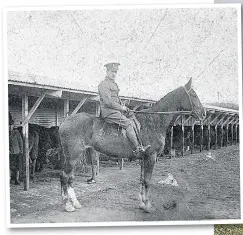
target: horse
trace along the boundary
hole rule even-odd
[[[61,143],[62,152],[61,157],[63,162],[60,176],[62,201],[63,201],[65,211],[71,212],[82,207],[77,198],[73,187],[74,175],[74,167],[79,158],[84,156],[87,149],[90,149],[89,153],[94,160],[96,151],[103,154],[120,159],[125,157],[132,158],[133,156],[132,147],[130,142],[127,137],[118,130],[118,125],[108,123],[101,118],[87,113],[78,113],[78,114],[67,117],[63,123],[59,126],[59,135]],[[147,212],[151,211],[152,207],[149,196],[149,192],[151,181],[153,171],[157,156],[163,152],[166,134],[167,129],[172,126],[178,115],[178,111],[190,111],[192,116],[202,121],[206,115],[205,110],[192,86],[192,78],[186,84],[172,91],[162,98],[149,108],[135,114],[141,126],[139,135],[143,145],[150,145],[151,147],[145,152],[141,154],[140,192],[139,196],[140,202],[140,208]],[[92,179],[96,176],[92,171]],[[171,111],[166,114],[161,113]]]

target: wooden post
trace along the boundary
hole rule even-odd
[[[218,140],[217,135],[217,130],[218,128],[217,127],[219,126],[215,125],[215,148],[216,150],[218,146],[217,145]]]
[[[170,151],[172,154],[173,146],[173,129],[174,129],[172,125],[171,129],[171,133],[170,144]]]
[[[229,127],[228,129],[229,125],[227,123],[226,128],[226,148],[228,145],[228,140],[229,142],[228,135],[229,134],[228,131]]]
[[[220,147],[221,149],[223,146],[224,132],[224,127],[222,124],[221,129],[221,134]]]
[[[239,124],[237,122],[236,127],[236,143],[239,142],[238,133],[239,135],[239,129],[238,131]]]
[[[29,190],[29,144],[28,127],[28,121],[23,126],[22,130],[23,134],[24,151],[23,158],[23,164],[24,182],[24,190],[27,191]],[[24,121],[28,115],[28,96],[26,95],[25,94],[22,98],[22,120]]]
[[[201,131],[200,140],[200,152],[202,152],[203,148],[203,123],[202,121],[201,121],[200,125],[201,123],[200,127]]]
[[[123,170],[124,164],[124,159],[122,159],[124,158],[120,159],[120,170]]]
[[[100,115],[100,110],[101,112],[100,107],[100,103],[96,103],[96,116],[99,117]]]
[[[184,157],[184,127],[183,118],[183,114],[181,117],[181,122],[182,136],[182,147],[181,156]]]
[[[194,153],[195,139],[195,124],[194,124],[190,127],[192,127],[192,140],[191,153],[193,154]]]
[[[64,119],[69,116],[69,100],[64,100]]]
[[[207,150],[210,150],[211,144],[211,126],[209,123],[208,128],[208,143]]]
[[[233,132],[234,132],[233,123],[231,125],[231,145],[233,145],[233,141],[234,137]]]

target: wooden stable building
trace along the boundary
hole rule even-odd
[[[98,116],[100,112],[99,97],[97,92],[81,90],[82,84],[75,89],[67,86],[63,87],[58,85],[59,84],[46,85],[46,80],[49,78],[35,76],[28,74],[21,74],[13,72],[9,72],[8,83],[8,98],[9,110],[12,115],[16,125],[23,125],[24,147],[24,170],[25,174],[24,187],[25,191],[29,189],[29,164],[28,123],[34,123],[46,127],[59,126],[66,117],[77,113],[78,112],[87,112]],[[178,116],[174,126],[180,125],[183,134],[182,137],[182,156],[185,150],[184,141],[184,133],[185,127],[190,127],[192,132],[192,142],[194,147],[194,140],[195,126],[200,126],[201,130],[201,140],[200,149],[202,152],[203,146],[203,129],[207,126],[209,135],[208,142],[208,149],[210,149],[210,131],[212,126],[215,128],[216,138],[217,139],[218,128],[220,128],[222,133],[227,133],[226,142],[228,145],[229,130],[230,128],[231,140],[237,142],[239,141],[239,111],[205,105],[207,116],[203,122],[196,121],[193,117],[182,115]],[[131,97],[121,97],[122,101],[125,104],[133,108],[142,105],[148,106],[156,102],[155,101]],[[172,126],[170,138],[171,150],[173,147],[173,128]],[[221,135],[220,144],[223,145],[222,139],[224,135]]]

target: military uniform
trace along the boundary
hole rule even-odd
[[[111,63],[104,65],[107,69],[107,75],[105,79],[99,84],[98,89],[100,97],[101,112],[101,116],[108,122],[115,123],[119,125],[126,130],[126,135],[134,147],[136,149],[133,152],[135,156],[140,157],[140,153],[145,151],[151,146],[146,146],[144,149],[138,138],[138,129],[133,121],[125,116],[123,113],[124,112],[124,108],[118,95],[119,89],[113,78],[115,78],[115,74],[118,69],[119,63]]]
[[[119,89],[116,83],[111,79],[107,77],[99,84],[98,89],[100,95],[101,115],[106,121],[119,124],[122,128],[127,129],[128,125],[133,125],[133,122],[125,116],[122,112],[123,111],[122,107],[123,107],[120,99],[118,95],[119,91]]]

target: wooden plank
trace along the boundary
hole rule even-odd
[[[86,101],[88,97],[84,97],[86,98],[82,99],[73,111],[70,116],[75,115],[84,104]],[[68,108],[69,110],[69,107]]]
[[[37,109],[44,98],[47,92],[46,90],[37,100],[31,109],[27,114],[27,116],[25,116],[23,120],[22,125],[23,127],[27,122],[28,124],[29,120],[32,116],[36,110]]]
[[[29,190],[29,143],[28,126],[28,120],[27,123],[24,124],[22,129],[23,135],[24,150],[23,159],[23,164],[24,182],[24,190],[27,191]],[[28,115],[28,96],[26,95],[25,94],[22,98],[22,120],[26,120]]]
[[[69,116],[69,100],[64,100],[64,119]]]

